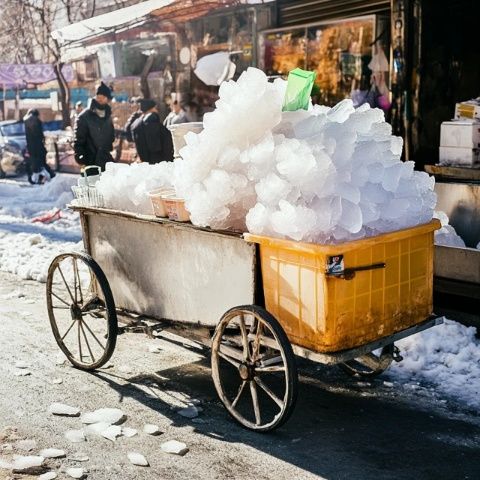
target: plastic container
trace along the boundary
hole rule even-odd
[[[180,157],[179,151],[186,145],[184,137],[189,132],[200,133],[204,129],[203,122],[191,122],[187,123],[176,124],[168,126],[168,128],[171,132],[174,146],[174,157]]]
[[[147,192],[152,204],[153,212],[156,217],[165,218],[168,216],[163,199],[162,197],[168,195],[174,194],[174,191],[170,189],[160,188]]]
[[[433,282],[434,230],[441,227],[437,219],[427,224],[360,240],[337,245],[318,245],[245,234],[245,241],[259,243],[264,294],[267,310],[278,319],[292,343],[319,352],[339,351],[359,346],[400,331],[423,321],[433,313]],[[355,271],[353,276],[345,274],[357,267],[368,267],[377,264],[377,268]]]
[[[102,194],[97,190],[96,185],[101,175],[101,171],[100,167],[94,166],[87,166],[83,172],[83,176],[78,179],[77,186],[71,186],[74,195],[76,204],[83,207],[92,207],[103,208],[105,203]],[[87,176],[87,170],[97,170],[97,175]]]
[[[174,195],[163,195],[162,199],[169,219],[181,222],[190,222],[190,214],[185,208],[185,200],[177,197]]]

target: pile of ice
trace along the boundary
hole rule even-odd
[[[106,170],[102,175],[96,186],[99,191],[104,197],[106,207],[124,211],[128,211],[141,214],[152,214],[152,207],[148,192],[158,188],[172,188],[171,180],[173,176],[173,169],[174,167],[172,162],[163,162],[153,165],[146,163],[135,163],[130,165],[117,163],[107,163]]]
[[[464,241],[456,232],[455,228],[449,224],[449,219],[447,215],[442,211],[435,211],[434,217],[440,220],[442,226],[440,230],[435,231],[435,244],[437,245],[457,247],[464,247],[466,246]]]
[[[186,135],[186,146],[179,152],[183,159],[175,162],[174,184],[178,194],[184,198],[194,224],[216,228],[247,229],[254,233],[322,243],[350,240],[425,223],[431,220],[436,202],[433,178],[422,172],[415,172],[413,162],[401,162],[400,157],[403,145],[401,138],[393,136],[391,126],[385,122],[383,111],[364,105],[355,110],[351,100],[344,100],[333,108],[314,106],[309,111],[281,112],[287,83],[279,79],[270,84],[264,72],[250,67],[236,82],[230,81],[221,85],[215,111],[204,115],[204,129],[200,134],[190,133]]]

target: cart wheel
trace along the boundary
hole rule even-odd
[[[85,370],[93,370],[102,366],[110,359],[115,348],[118,329],[116,312],[113,297],[107,279],[98,264],[88,255],[81,253],[68,253],[57,256],[52,262],[49,268],[47,283],[47,302],[49,318],[52,330],[57,343],[70,362],[76,367]]]
[[[233,308],[224,314],[217,327],[212,339],[212,354],[211,359],[213,380],[220,399],[232,417],[245,428],[261,432],[271,431],[284,423],[292,413],[296,401],[298,386],[298,377],[295,359],[291,345],[285,333],[277,320],[264,309],[252,305]]]
[[[394,344],[392,343],[382,348],[381,352],[378,355],[372,352],[350,361],[339,364],[339,367],[350,376],[370,378],[377,376],[384,372],[390,365],[394,358]]]

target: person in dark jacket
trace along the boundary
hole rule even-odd
[[[33,184],[40,183],[54,177],[55,173],[51,169],[46,162],[47,151],[45,147],[45,140],[42,122],[40,118],[40,112],[36,109],[30,109],[24,119],[25,132],[28,155],[27,160],[27,170],[29,182]]]
[[[107,162],[113,161],[111,154],[115,137],[114,127],[109,103],[112,98],[111,89],[106,85],[102,81],[96,92],[96,96],[90,100],[88,108],[83,111],[78,117],[75,127],[74,145],[75,159],[80,165],[88,166],[93,165],[99,166],[103,171]]]
[[[132,127],[133,136],[138,154],[141,160],[148,163],[153,164],[165,161],[173,161],[174,154],[172,137],[170,131],[161,123],[156,104],[153,100],[143,99],[140,102],[140,106],[143,116],[135,121]]]
[[[132,133],[132,129],[134,122],[144,114],[141,110],[138,97],[133,97],[131,100],[131,105],[134,110],[128,119],[126,123],[124,128],[125,132],[125,136],[128,142],[132,142],[134,141]]]

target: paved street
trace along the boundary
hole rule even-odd
[[[46,462],[63,479],[65,467],[80,466],[88,470],[88,478],[97,480],[118,479],[316,479],[478,479],[480,470],[480,417],[474,412],[469,412],[441,397],[423,384],[416,389],[384,385],[388,375],[369,384],[347,378],[339,370],[301,363],[302,380],[297,408],[288,424],[274,434],[260,435],[245,431],[232,422],[217,399],[209,373],[208,359],[194,350],[163,340],[151,340],[142,335],[129,334],[121,336],[110,367],[91,375],[65,365],[57,365],[58,351],[49,328],[44,300],[44,284],[19,280],[13,275],[0,273],[0,373],[2,380],[0,400],[0,457],[7,462],[15,454],[27,455],[20,440],[35,440],[36,445],[28,454],[32,455],[44,448],[64,448],[68,458]],[[46,412],[52,402],[61,402],[78,407],[84,412],[106,407],[120,407],[128,417],[124,425],[140,430],[134,438],[121,437],[114,443],[99,436],[87,437],[87,442],[72,444],[64,438],[64,431],[82,427],[78,418],[55,417]],[[182,457],[161,453],[160,444],[172,438],[186,443],[191,451]],[[203,410],[197,419],[189,420],[180,416],[176,411],[193,399],[200,400]],[[135,467],[128,462],[127,452],[141,452],[151,464],[149,468]],[[158,424],[163,434],[155,437],[142,433],[144,423]],[[28,363],[31,376],[18,376],[17,361]],[[0,470],[0,479],[31,478],[27,476],[12,477],[8,470]],[[88,456],[89,462],[74,462],[71,457],[81,454]],[[156,345],[159,353],[151,352]]]

